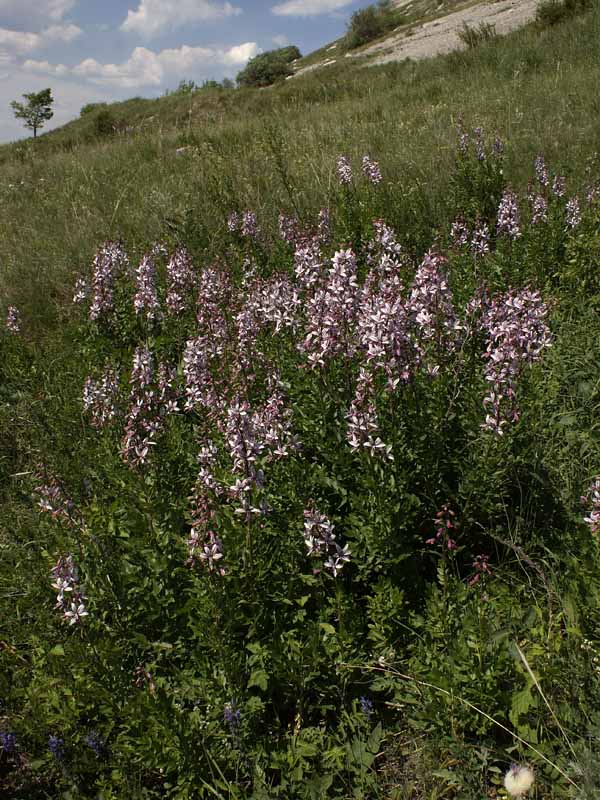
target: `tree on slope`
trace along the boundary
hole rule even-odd
[[[23,119],[26,127],[33,130],[34,139],[37,134],[37,130],[43,127],[44,123],[52,118],[53,114],[51,107],[54,101],[51,93],[51,89],[47,88],[37,93],[22,94],[27,103],[20,103],[14,100],[10,104],[13,109],[16,118]]]

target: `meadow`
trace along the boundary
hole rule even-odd
[[[516,797],[534,772],[529,798],[595,798],[600,790],[600,638],[598,544],[600,525],[600,324],[599,5],[553,26],[536,25],[433,61],[372,67],[345,62],[265,90],[214,89],[109,107],[122,133],[100,134],[92,112],[39,140],[0,147],[0,295],[6,324],[0,334],[0,785],[8,798],[265,798],[462,799]]]

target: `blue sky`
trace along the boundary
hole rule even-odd
[[[59,125],[76,116],[84,103],[125,99],[132,96],[157,96],[177,86],[181,79],[192,79],[198,82],[210,78],[234,77],[250,58],[260,52],[289,43],[298,45],[305,54],[338,37],[344,30],[351,12],[366,4],[366,0],[101,0],[0,0],[0,143],[29,135],[14,115],[8,103],[26,92],[35,92],[50,86],[55,97],[54,118],[45,129]]]

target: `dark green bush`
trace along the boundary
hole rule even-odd
[[[238,85],[244,87],[263,87],[268,86],[292,74],[291,62],[301,57],[299,49],[295,46],[289,46],[263,53],[250,60],[247,65],[237,76]]]
[[[389,0],[383,1],[358,10],[352,15],[344,41],[345,48],[349,50],[359,47],[381,36],[388,31],[401,24],[404,18],[400,12],[393,8]]]
[[[565,21],[585,11],[591,7],[593,0],[542,0],[537,7],[536,19],[539,24],[544,27],[552,26]]]
[[[114,116],[108,108],[103,108],[96,114],[94,121],[94,130],[97,136],[101,138],[113,135],[115,131],[115,126],[116,124]]]
[[[107,106],[107,103],[88,103],[82,107],[80,112],[80,116],[83,116],[99,109]]]

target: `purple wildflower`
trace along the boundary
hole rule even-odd
[[[471,248],[474,255],[481,257],[487,254],[490,248],[490,234],[489,229],[486,223],[481,223],[475,230],[471,242]]]
[[[64,760],[65,754],[65,745],[64,740],[60,737],[54,735],[50,735],[48,743],[49,749],[54,758],[59,762]]]
[[[17,737],[15,733],[11,732],[0,732],[0,750],[7,755],[11,755],[16,751],[17,747]]]
[[[340,155],[337,159],[336,169],[338,180],[341,186],[349,186],[353,180],[353,172],[348,158],[344,155]]]
[[[300,234],[299,229],[299,223],[298,218],[294,215],[290,216],[280,213],[278,223],[279,221],[279,230],[280,238],[289,245],[295,246]]]
[[[318,241],[325,244],[329,242],[331,238],[331,227],[330,210],[326,207],[322,207],[319,212],[318,218],[317,235]]]
[[[575,195],[566,203],[566,222],[569,229],[573,230],[580,225],[582,218],[579,200]]]
[[[541,186],[546,187],[549,185],[549,176],[545,161],[543,154],[539,154],[536,158],[534,163],[534,167],[537,180]]]
[[[534,225],[547,222],[548,218],[547,214],[548,210],[548,205],[546,200],[542,195],[538,194],[533,197],[532,202],[532,215],[531,224]]]
[[[468,585],[471,587],[476,585],[481,582],[485,582],[486,577],[492,577],[492,572],[489,566],[489,556],[485,554],[476,555],[472,565],[475,571],[475,572],[468,581]]]
[[[8,306],[6,320],[6,326],[7,330],[14,334],[18,334],[21,330],[20,321],[20,312],[16,307],[11,305],[12,306]]]
[[[127,256],[119,243],[109,241],[104,244],[95,255],[93,263],[92,290],[92,301],[89,312],[90,320],[95,321],[113,311],[113,299],[114,283],[117,276],[129,263]]]
[[[425,544],[432,545],[439,544],[443,550],[454,551],[457,547],[456,540],[450,537],[450,532],[456,529],[456,525],[454,521],[455,517],[455,513],[445,504],[437,513],[434,522],[436,532],[434,537],[427,540]]]
[[[233,233],[238,232],[241,226],[241,216],[238,212],[232,211],[229,215],[227,219],[227,227],[229,232]]]
[[[483,162],[486,160],[484,137],[484,132],[482,127],[479,126],[474,128],[475,140],[476,155],[478,161]]]
[[[453,246],[459,248],[465,246],[468,241],[469,229],[464,219],[459,218],[452,223],[450,234]]]
[[[361,696],[359,700],[361,713],[365,716],[367,720],[370,720],[374,712],[374,705],[371,699],[365,696]]]
[[[60,557],[50,572],[54,580],[52,587],[58,591],[55,608],[62,611],[64,620],[68,621],[71,626],[81,622],[84,617],[88,615],[85,604],[85,596],[80,588],[77,568],[74,563],[72,555]]]
[[[589,507],[589,515],[584,518],[584,522],[589,526],[592,535],[597,536],[600,531],[600,477],[596,477],[592,483],[586,495],[581,498],[582,503]]]
[[[368,155],[364,155],[362,161],[362,171],[364,176],[371,184],[376,185],[382,182],[382,176],[379,163],[373,160]]]
[[[248,238],[257,239],[259,234],[259,232],[256,214],[252,211],[246,210],[242,215],[240,231],[241,235]]]
[[[187,251],[184,247],[180,247],[175,252],[168,263],[166,268],[168,285],[167,289],[166,302],[168,313],[172,315],[176,315],[181,313],[186,310],[189,293],[194,286],[195,278],[194,268],[190,257]]]
[[[362,448],[373,455],[380,455],[390,460],[394,460],[391,445],[386,445],[378,435],[379,431],[377,412],[374,399],[373,376],[365,369],[361,367],[356,389],[356,393],[347,415],[348,424],[347,439],[354,453]]]
[[[333,525],[327,517],[312,507],[304,511],[304,539],[307,550],[309,556],[328,557],[323,566],[332,572],[335,578],[343,568],[344,564],[349,562],[351,554],[347,544],[343,548],[337,543]]]
[[[237,708],[233,699],[224,705],[223,715],[224,721],[228,726],[232,735],[238,737],[242,718],[240,709]]]
[[[77,277],[74,288],[74,292],[72,300],[74,304],[81,304],[88,297],[89,293],[89,287],[87,282],[85,278],[81,275]]]
[[[511,190],[506,190],[503,195],[498,209],[497,228],[498,234],[505,234],[513,241],[517,239],[521,236],[520,224],[520,216],[517,197]]]
[[[509,422],[518,420],[519,414],[516,404],[516,383],[526,365],[535,363],[539,360],[544,349],[551,345],[551,335],[546,320],[548,311],[539,294],[528,289],[517,292],[509,292],[493,299],[484,311],[481,324],[487,335],[487,346],[484,356],[486,360],[485,378],[490,387],[483,404],[489,409],[483,426],[501,436],[504,432],[504,428]]]
[[[105,755],[106,749],[106,745],[103,738],[96,731],[92,731],[86,735],[84,742],[95,754],[96,758],[100,759]]]
[[[335,253],[327,278],[306,302],[306,334],[299,346],[307,355],[308,363],[313,367],[325,367],[325,362],[338,355],[350,357],[354,354],[355,344],[353,333],[353,324],[357,316],[359,299],[359,290],[356,274],[357,267],[355,254],[350,250],[343,250]]]
[[[83,392],[83,399],[84,411],[91,416],[90,422],[92,426],[99,429],[104,427],[115,419],[117,415],[117,407],[116,403],[119,390],[119,374],[114,368],[107,367],[101,377],[97,380],[90,376],[86,380]]]
[[[150,254],[145,254],[135,272],[136,291],[133,301],[135,311],[137,315],[144,313],[148,321],[152,321],[156,318],[159,307],[156,284],[156,269],[154,261]]]
[[[553,183],[552,190],[554,194],[557,198],[561,198],[565,195],[566,191],[566,179],[562,176],[555,176]]]

